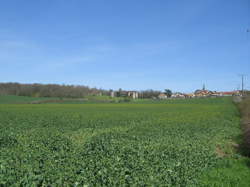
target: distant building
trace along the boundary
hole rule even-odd
[[[120,97],[127,97],[128,96],[128,92],[126,91],[121,90],[117,92],[117,96]]]
[[[194,98],[195,96],[195,94],[193,93],[188,93],[190,94],[185,94],[186,96],[186,98]]]
[[[205,97],[209,96],[213,94],[213,92],[208,90],[202,90],[204,89],[200,90],[196,90],[194,93],[196,97]]]
[[[201,90],[196,90],[194,93],[195,97],[214,97],[229,96],[240,96],[240,91],[234,91],[222,92],[218,92],[214,91],[204,90],[204,88]]]
[[[130,97],[134,99],[140,98],[139,97],[139,93],[136,91],[128,91],[120,90],[118,91],[111,91],[110,94],[111,97]]]
[[[199,89],[194,92],[195,97],[208,97],[212,95],[213,94],[215,93],[212,91],[206,90],[205,85],[204,83],[203,86],[201,90],[199,90]]]
[[[221,93],[219,92],[215,92],[217,91],[214,92],[209,96],[214,97],[220,97],[221,95]]]
[[[115,92],[113,91],[111,91],[110,94],[111,97],[115,97]]]
[[[161,99],[167,99],[168,98],[166,94],[162,93],[158,95],[158,98]]]
[[[128,97],[132,97],[133,99],[137,99],[139,96],[138,92],[136,91],[128,91],[127,94]]]
[[[180,93],[181,92],[178,92],[174,93],[170,96],[173,98],[186,98],[186,94]]]
[[[203,84],[203,86],[202,90],[206,90],[205,84]]]
[[[227,92],[220,92],[220,95],[223,96],[240,96],[241,95],[240,91],[229,91]]]

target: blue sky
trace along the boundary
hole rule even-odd
[[[120,88],[133,90],[152,89],[162,90],[168,88],[177,91],[190,92],[202,87],[203,82],[209,90],[233,90],[240,86],[240,78],[238,74],[247,74],[250,81],[250,33],[245,32],[250,26],[250,0],[244,0],[175,0],[89,0],[2,0],[0,4],[0,82],[43,83],[75,84],[108,89],[116,89]],[[250,85],[247,81],[248,90]]]

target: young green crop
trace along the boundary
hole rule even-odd
[[[203,100],[172,101],[168,103],[142,104],[138,103],[130,104],[74,104],[8,105],[0,105],[0,186],[84,186],[200,186],[199,179],[202,173],[215,166],[220,159],[215,152],[217,144],[239,134],[240,130],[238,112],[229,99],[207,99]]]

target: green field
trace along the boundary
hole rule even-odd
[[[239,113],[230,98],[217,98],[215,99],[203,99],[175,100],[163,103],[145,102],[102,104],[42,104],[38,105],[20,104],[0,104],[0,186],[103,186],[244,186],[248,186],[250,171],[247,166],[248,160],[232,149],[231,144],[237,142],[241,134]]]
[[[49,100],[59,100],[59,98],[55,98],[41,97],[33,97],[23,96],[7,95],[0,95],[0,104],[22,104],[35,102],[39,102]]]
[[[87,96],[83,98],[69,98],[49,97],[33,97],[25,96],[7,95],[0,95],[0,104],[84,104],[103,103],[115,103],[130,102],[133,100],[126,98],[119,97],[113,98],[112,98],[108,96]],[[147,103],[151,100],[147,101],[145,102]]]

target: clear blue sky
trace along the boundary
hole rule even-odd
[[[0,82],[43,83],[75,84],[86,85],[93,87],[109,89],[116,89],[120,88],[133,90],[170,88],[174,91],[190,92],[202,87],[203,82],[209,90],[233,90],[240,86],[240,78],[238,74],[243,73],[248,75],[247,86],[250,90],[250,33],[245,32],[250,26],[250,0],[244,0],[139,0],[28,0],[2,0],[0,6]]]

